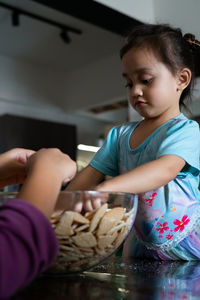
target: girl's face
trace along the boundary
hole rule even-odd
[[[132,48],[122,57],[122,69],[128,91],[128,95],[130,103],[137,112],[146,119],[158,117],[171,118],[179,114],[180,113],[179,104],[180,92],[178,92],[178,80],[163,63],[159,62],[152,52],[144,49],[136,48]]]

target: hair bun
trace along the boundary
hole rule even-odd
[[[191,41],[195,41],[195,35],[190,33],[186,33],[183,37],[186,41],[191,40]]]
[[[195,39],[195,35],[188,33],[186,33],[183,37],[186,42],[188,42],[191,47],[191,49],[195,49],[194,50],[198,48],[198,50],[200,46],[200,42],[199,41]]]

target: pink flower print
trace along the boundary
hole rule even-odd
[[[144,201],[148,203],[149,206],[152,206],[153,204],[153,200],[155,200],[155,198],[157,195],[157,193],[153,193],[153,194],[148,197],[150,198],[144,198]]]
[[[190,218],[189,220],[188,215],[185,215],[183,216],[181,221],[177,219],[173,222],[175,225],[179,225],[175,228],[174,229],[175,232],[179,230],[180,230],[181,233],[183,231],[185,227],[184,226],[188,224],[190,222]]]
[[[169,234],[165,236],[167,237],[166,238],[169,240],[174,236]]]
[[[188,296],[186,294],[182,294],[184,295],[181,295],[181,299],[188,299]]]
[[[159,222],[156,224],[161,227],[157,228],[156,227],[157,232],[158,230],[160,235],[164,233],[164,231],[170,230],[169,229],[168,225],[167,227],[168,223],[169,222],[165,222],[162,224]]]

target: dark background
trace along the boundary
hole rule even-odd
[[[17,147],[21,147],[34,150],[38,150],[41,148],[59,148],[63,152],[69,155],[72,159],[76,160],[77,138],[76,130],[76,126],[74,125],[65,124],[54,122],[39,120],[34,119],[30,118],[11,115],[6,114],[0,117],[0,154],[12,148]]]

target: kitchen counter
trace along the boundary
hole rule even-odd
[[[40,276],[24,289],[16,294],[12,299],[21,300],[26,299],[38,299],[49,300],[68,299],[72,300],[81,299],[93,300],[98,299],[115,299],[119,300],[126,299],[145,299],[149,300],[162,299],[200,299],[200,262],[196,261],[192,262],[170,262],[158,261],[136,260],[131,260],[123,261],[122,257],[113,256],[103,263],[81,274],[75,275],[54,276],[44,275]]]

